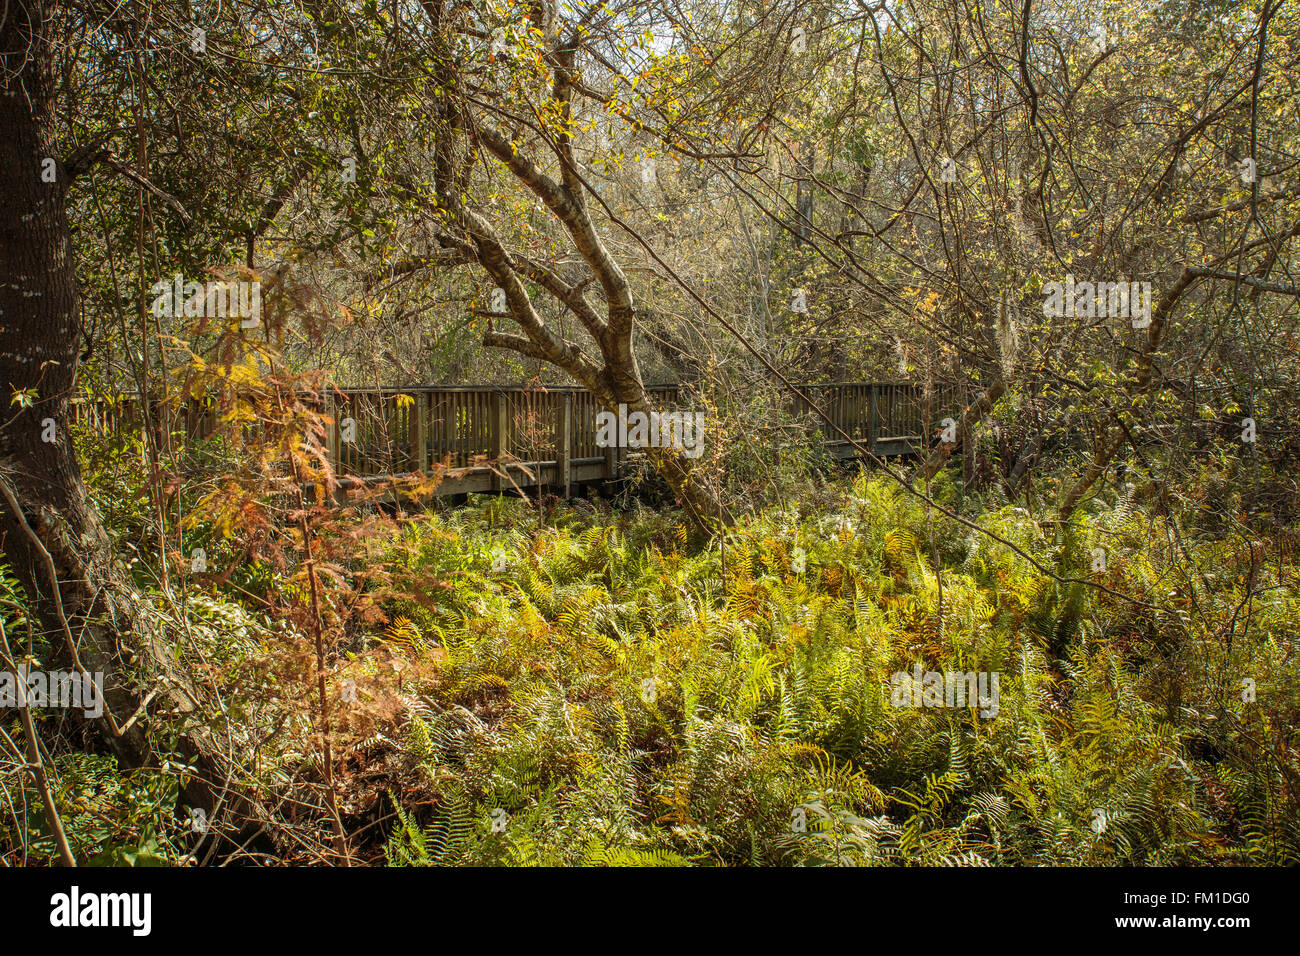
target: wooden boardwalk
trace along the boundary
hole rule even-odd
[[[602,410],[584,388],[561,386],[413,386],[385,388],[342,388],[329,393],[324,412],[335,423],[327,429],[328,455],[343,485],[431,473],[441,465],[447,469],[435,493],[440,496],[535,487],[539,482],[554,492],[568,497],[576,487],[616,479],[628,472],[635,449],[597,446],[596,415]],[[931,430],[922,426],[923,399],[919,385],[891,383],[842,383],[799,387],[851,437],[879,457],[913,454]],[[78,420],[105,431],[139,427],[139,399],[131,395],[115,403],[89,399],[76,403]],[[806,418],[810,433],[821,431],[827,452],[842,459],[860,455],[858,449],[831,431],[799,398],[792,409]],[[191,440],[201,440],[216,430],[216,411],[195,405],[182,411],[184,427]],[[690,402],[678,385],[647,387],[652,405],[663,410],[689,410]],[[935,399],[933,419],[949,405]]]

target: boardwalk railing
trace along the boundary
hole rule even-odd
[[[909,455],[918,447],[924,447],[932,428],[924,426],[925,406],[922,386],[910,384],[878,383],[838,383],[825,385],[803,385],[798,388],[851,438],[877,455]],[[813,424],[822,431],[829,450],[843,457],[853,457],[859,454],[851,442],[839,436],[816,417]],[[945,390],[931,400],[931,420],[941,419],[940,409],[955,412],[950,399],[952,390]],[[796,412],[813,414],[807,402],[798,397],[795,402]]]
[[[437,488],[440,495],[546,485],[568,495],[573,485],[616,478],[623,470],[629,449],[598,447],[596,416],[602,409],[584,388],[560,386],[415,386],[399,388],[343,388],[328,393],[322,412],[334,422],[327,430],[328,454],[339,476],[352,480],[425,473],[442,464],[450,469]],[[799,387],[850,437],[877,455],[907,455],[926,445],[931,429],[923,426],[924,401],[920,385],[886,383],[841,383]],[[142,407],[138,396],[127,396],[114,403],[91,398],[73,403],[77,419],[107,433],[140,426]],[[178,425],[191,440],[201,440],[216,431],[216,411],[196,401],[180,409]],[[810,427],[822,432],[828,451],[840,457],[856,457],[859,451],[814,416]],[[679,405],[679,387],[671,385],[646,388],[652,405],[669,411]],[[957,411],[950,400],[932,399],[932,420]],[[795,399],[794,412],[813,416],[807,402]]]

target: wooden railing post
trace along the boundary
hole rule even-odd
[[[339,457],[339,429],[338,406],[337,400],[332,391],[326,393],[323,412],[329,422],[326,426],[326,454],[336,474],[341,472],[341,463]]]
[[[604,468],[603,475],[606,480],[612,480],[617,477],[618,465],[618,453],[617,442],[613,441],[603,449],[604,461]],[[594,407],[597,415],[602,409],[598,405]]]
[[[496,468],[504,470],[508,433],[508,413],[509,409],[506,395],[500,391],[493,391],[490,403],[490,456]],[[502,492],[505,482],[500,475],[494,474],[491,483],[493,492]]]
[[[570,495],[571,475],[571,452],[573,441],[573,406],[572,395],[566,391],[557,405],[556,482],[562,491],[563,497],[567,499]]]
[[[351,415],[352,405],[352,397],[348,396],[336,396],[334,404],[334,411],[335,425],[333,435],[333,451],[336,462],[336,470],[342,473],[352,473],[354,456],[351,452],[355,446],[343,442],[343,422]]]
[[[421,391],[414,392],[415,404],[409,421],[412,432],[411,465],[412,470],[422,474],[429,470],[429,412],[428,393]]]
[[[876,445],[878,424],[877,401],[878,387],[877,383],[871,383],[869,387],[868,402],[869,409],[868,414],[868,445],[873,455],[878,454]]]

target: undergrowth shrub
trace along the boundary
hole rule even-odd
[[[640,863],[944,864],[1170,864],[1295,860],[1294,733],[1281,727],[1296,705],[1294,665],[1284,660],[1295,589],[1278,585],[1258,600],[1230,649],[1220,632],[1244,583],[1214,577],[1193,588],[1201,614],[1187,613],[1192,594],[1169,602],[1171,584],[1232,550],[1209,535],[1166,547],[1165,523],[1123,497],[1106,503],[1063,538],[1011,505],[981,516],[984,526],[1065,576],[1093,577],[1130,601],[1036,571],[1007,546],[933,513],[890,482],[861,478],[830,515],[805,514],[798,501],[754,515],[705,548],[695,546],[674,514],[559,514],[554,526],[531,534],[526,505],[492,501],[412,527],[397,548],[410,548],[399,586],[424,595],[391,608],[417,622],[446,651],[436,681],[412,688],[429,717],[408,717],[401,747],[430,782],[434,809],[406,808],[387,850],[389,862],[593,863],[631,852]],[[999,673],[1001,702],[995,717],[973,709],[894,707],[890,676],[918,664],[925,670]],[[1240,702],[1241,677],[1259,674],[1259,703]],[[1094,575],[1086,558],[1101,545],[1113,559]],[[1257,747],[1270,750],[1277,767],[1259,766]]]

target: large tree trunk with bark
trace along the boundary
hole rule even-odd
[[[67,177],[57,158],[52,47],[47,35],[53,13],[47,0],[10,4],[0,32],[0,48],[5,84],[0,100],[0,180],[5,184],[0,193],[0,379],[5,417],[0,429],[0,534],[5,556],[19,580],[64,668],[103,674],[106,728],[128,724],[139,697],[124,681],[129,655],[124,637],[140,632],[138,598],[113,558],[111,545],[83,484],[71,439],[71,402],[81,341],[75,272],[65,208]],[[138,722],[121,734],[108,729],[104,738],[126,764],[139,764],[148,750],[144,732]]]
[[[11,4],[0,30],[0,58],[6,83],[0,95],[0,182],[0,343],[0,405],[8,410],[0,421],[0,545],[56,657],[46,667],[88,674],[101,689],[104,715],[89,722],[123,767],[138,767],[157,759],[146,731],[149,707],[189,714],[199,710],[198,699],[161,639],[149,608],[118,560],[82,478],[72,439],[71,401],[81,346],[78,294],[65,200],[69,177],[58,159],[50,30],[53,10],[48,0]],[[183,803],[208,810],[224,804],[246,830],[268,819],[264,809],[228,786],[236,768],[204,721],[189,725],[168,751],[197,771],[180,789]],[[54,179],[42,175],[53,159]]]
[[[139,767],[158,759],[146,726],[151,709],[195,716],[168,745],[168,755],[191,767],[179,793],[184,804],[209,811],[226,806],[244,834],[261,825],[276,839],[267,810],[231,784],[237,775],[236,757],[214,736],[192,684],[177,667],[149,606],[120,564],[82,478],[71,435],[72,398],[82,340],[75,266],[66,212],[67,172],[59,161],[56,134],[52,30],[57,9],[49,0],[11,2],[0,26],[0,63],[4,83],[0,98],[0,278],[0,448],[0,549],[20,584],[55,656],[45,667],[90,675],[101,689],[104,713],[89,726],[125,767]]]

